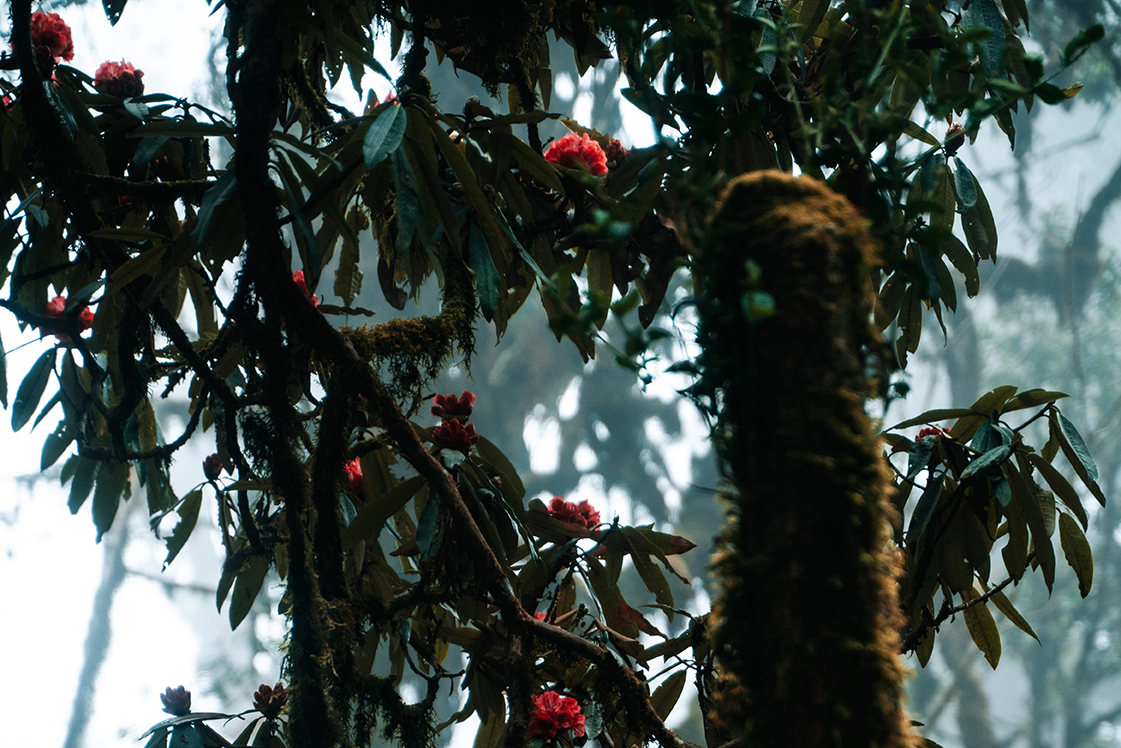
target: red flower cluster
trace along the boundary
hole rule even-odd
[[[363,482],[363,474],[359,458],[355,458],[344,465],[346,473],[349,487],[353,493],[357,494],[361,493]]]
[[[440,425],[434,428],[432,434],[433,442],[441,449],[445,448],[457,450],[467,454],[480,437],[475,432],[474,424],[462,425],[458,419],[442,420]]]
[[[558,732],[571,729],[574,737],[585,737],[585,717],[581,712],[581,707],[575,699],[562,696],[553,691],[547,691],[540,695],[533,697],[534,707],[531,715],[528,733],[529,737],[544,737],[550,739],[555,738]]]
[[[204,459],[203,466],[204,475],[208,481],[215,481],[220,476],[223,469],[223,464],[220,455],[215,452]]]
[[[465,421],[469,418],[473,410],[473,404],[476,398],[474,394],[465,390],[461,396],[450,395],[436,395],[433,399],[432,415],[445,420],[455,419]]]
[[[163,711],[174,716],[184,716],[190,712],[191,702],[191,694],[181,685],[175,688],[168,687],[160,697],[163,707]]]
[[[440,424],[433,429],[432,440],[437,448],[458,450],[466,455],[479,439],[473,424],[464,425],[472,413],[476,396],[471,392],[464,390],[461,396],[450,395],[436,395],[433,399],[432,414],[442,419]]]
[[[64,318],[68,299],[60,295],[48,302],[45,312],[46,317]],[[79,333],[91,329],[94,319],[94,311],[85,305],[77,317],[77,326]],[[63,342],[68,342],[72,339],[69,334],[60,330],[44,326],[41,331],[41,335],[53,335]]]
[[[75,56],[71,30],[58,14],[38,12],[32,14],[30,21],[32,41],[40,71],[45,75],[49,74],[56,64],[61,60],[70,61]]]
[[[99,92],[123,99],[142,95],[144,91],[143,71],[138,70],[131,64],[123,60],[118,63],[107,61],[101,64],[94,77],[94,86]]]
[[[292,273],[292,278],[305,297],[317,308],[320,304],[320,300],[316,295],[311,293],[306,282],[304,273],[301,269]]]
[[[272,688],[263,683],[254,694],[253,707],[263,714],[268,719],[275,719],[286,704],[288,699],[288,694],[285,688],[279,682]]]
[[[587,169],[592,174],[599,177],[606,175],[608,171],[606,154],[600,144],[585,134],[578,135],[574,133],[570,133],[550,144],[543,157],[549,162],[562,167],[578,169]]]
[[[954,122],[947,130],[944,140],[944,146],[947,156],[953,156],[965,142],[965,129],[961,124]]]
[[[566,501],[558,496],[551,500],[548,509],[550,516],[562,522],[583,526],[590,529],[600,524],[600,514],[592,508],[587,500],[582,501],[578,504]]]
[[[942,437],[948,434],[942,429],[938,427],[927,427],[920,430],[916,439],[918,440],[928,436]]]

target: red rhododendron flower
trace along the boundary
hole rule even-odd
[[[432,441],[440,448],[445,448],[457,450],[467,454],[472,446],[478,441],[479,437],[475,432],[474,424],[463,426],[457,419],[443,420],[440,425],[434,428],[432,434]]]
[[[320,304],[320,300],[316,295],[311,293],[306,282],[303,270],[299,270],[292,273],[292,278],[306,298],[317,308]]]
[[[216,452],[204,459],[203,466],[204,474],[208,481],[214,481],[220,476],[223,469],[223,464],[220,456]]]
[[[348,485],[352,492],[357,494],[361,492],[363,481],[363,475],[360,460],[356,458],[345,464],[344,468],[347,474]]]
[[[544,154],[545,160],[562,167],[578,169],[585,168],[594,175],[600,177],[606,175],[608,171],[606,154],[600,144],[585,134],[580,135],[569,133],[550,145]]]
[[[144,84],[141,79],[145,73],[137,69],[131,64],[123,60],[119,62],[103,62],[96,72],[94,80],[95,88],[102,93],[120,98],[128,98],[142,95],[144,90]]]
[[[617,139],[612,139],[605,150],[605,155],[607,162],[617,164],[621,162],[626,157],[628,152]]]
[[[927,436],[932,436],[941,437],[947,435],[945,431],[938,427],[927,427],[920,430],[916,440],[921,439]]]
[[[46,317],[64,318],[68,299],[60,295],[48,302],[45,312]],[[85,305],[77,317],[77,326],[79,333],[91,329],[94,319],[94,311]],[[44,326],[41,330],[41,335],[55,335],[62,343],[72,340],[69,334],[60,330]]]
[[[59,15],[52,13],[34,12],[30,19],[32,42],[35,48],[36,56],[41,72],[46,74],[61,60],[70,61],[75,56],[71,30]]]
[[[592,508],[588,501],[584,500],[578,504],[566,501],[559,497],[554,497],[550,502],[548,509],[550,516],[562,522],[579,525],[589,528],[593,528],[600,524],[600,514]]]
[[[445,420],[457,419],[465,421],[471,416],[476,396],[471,392],[464,390],[461,396],[450,395],[435,395],[433,399],[432,415]]]
[[[163,711],[174,716],[184,716],[190,712],[191,702],[191,694],[181,685],[175,688],[168,687],[160,697],[163,707]]]
[[[585,733],[585,717],[581,712],[580,704],[574,699],[562,696],[553,691],[547,691],[540,695],[533,697],[534,707],[531,715],[528,733],[529,737],[538,737],[555,738],[559,731],[572,730],[573,737],[583,737]]]
[[[275,686],[271,688],[265,684],[261,685],[254,695],[253,707],[263,714],[267,719],[275,719],[286,704],[288,699],[288,694],[285,688],[278,682]]]
[[[954,155],[965,142],[965,128],[959,123],[953,123],[947,130],[944,142],[944,147],[948,156]]]

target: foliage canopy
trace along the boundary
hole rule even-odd
[[[1030,19],[1023,0],[676,2],[446,2],[225,0],[227,111],[142,88],[133,68],[91,77],[45,46],[28,0],[14,0],[11,68],[20,75],[0,112],[0,182],[8,208],[0,227],[4,309],[53,340],[7,402],[15,430],[62,414],[42,450],[43,470],[61,460],[72,512],[89,501],[99,534],[110,528],[121,502],[142,488],[154,528],[174,514],[165,565],[185,547],[204,506],[216,506],[226,554],[218,595],[235,627],[245,618],[271,569],[287,582],[281,609],[290,619],[287,717],[270,689],[237,744],[364,745],[376,734],[420,748],[451,722],[479,715],[478,748],[598,738],[607,744],[682,743],[664,723],[691,675],[697,684],[711,748],[736,735],[708,710],[716,669],[703,616],[689,616],[675,600],[677,557],[694,543],[651,527],[602,522],[592,509],[530,499],[497,434],[475,434],[470,402],[437,401],[438,427],[422,420],[432,380],[455,360],[470,364],[480,323],[501,339],[513,315],[535,295],[556,337],[570,340],[585,361],[604,348],[603,325],[614,314],[629,336],[607,346],[621,364],[640,371],[674,275],[683,270],[701,301],[707,290],[696,263],[736,227],[705,222],[727,178],[772,168],[823,180],[867,217],[875,245],[875,326],[894,333],[892,346],[865,346],[885,399],[893,371],[917,350],[927,309],[937,321],[980,288],[978,264],[996,258],[998,236],[985,192],[968,167],[967,144],[994,122],[1014,144],[1016,107],[1062,103],[1079,89],[1058,87],[1017,35]],[[903,650],[928,659],[938,626],[957,611],[994,668],[1001,648],[990,606],[1035,635],[1001,591],[1036,567],[1050,588],[1055,572],[1054,530],[1085,596],[1094,578],[1080,496],[1055,465],[1059,453],[1100,502],[1095,465],[1076,429],[1055,404],[1063,394],[1003,386],[963,409],[933,411],[895,428],[954,420],[945,431],[885,436],[891,450],[910,454],[891,494],[901,517],[913,489],[921,498],[893,536],[902,557]],[[652,119],[660,136],[653,146],[625,151],[614,138],[551,111],[552,56],[563,47],[581,72],[613,58],[625,77],[624,98]],[[374,55],[378,34],[403,61],[395,96],[350,113],[325,97],[333,87],[387,74]],[[373,311],[353,306],[372,266],[387,305],[400,311],[436,276],[443,298],[437,315],[352,324]],[[726,324],[744,330],[783,313],[750,265]],[[192,438],[214,439],[203,483],[182,497],[169,487],[170,460]],[[432,56],[478,77],[495,100],[448,101],[424,73]],[[153,729],[149,746],[219,739],[171,692],[173,718]],[[697,376],[689,395],[719,424],[726,393],[704,359],[676,366]],[[151,399],[186,392],[191,416],[181,434],[162,434]],[[437,696],[445,680],[467,689],[467,704],[455,714],[436,714]],[[618,584],[625,563],[633,564],[646,590],[643,602],[625,600]],[[1095,25],[1068,42],[1059,65],[1069,65],[1103,34]],[[639,609],[645,605],[689,624],[669,638]],[[421,702],[405,704],[395,688],[405,676],[426,684]],[[1024,425],[1046,417],[1049,439],[1039,449],[1026,444]],[[546,151],[540,128],[554,120],[575,134]],[[104,0],[112,23],[126,10],[124,0]],[[991,568],[997,543],[1004,570]]]

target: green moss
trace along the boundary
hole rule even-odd
[[[730,729],[743,732],[749,745],[910,746],[917,740],[902,709],[903,669],[899,661],[895,558],[888,553],[888,476],[877,437],[862,407],[869,388],[864,376],[864,350],[876,339],[869,326],[872,298],[867,269],[878,249],[857,211],[822,184],[776,172],[758,172],[738,178],[724,192],[709,223],[711,239],[697,265],[705,290],[700,300],[703,377],[719,396],[718,422],[712,434],[727,483],[724,493],[729,519],[714,559],[721,589],[714,611],[714,644],[723,671],[716,697],[718,718]],[[748,293],[773,299],[773,315],[748,319]]]

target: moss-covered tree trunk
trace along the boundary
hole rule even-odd
[[[868,265],[877,247],[852,205],[820,183],[775,172],[758,172],[738,178],[724,192],[710,221],[710,240],[700,261],[704,381],[713,386],[719,419],[714,435],[728,488],[729,520],[716,561],[722,590],[716,616],[716,644],[723,675],[716,716],[733,732],[741,732],[748,746],[883,748],[915,745],[918,741],[902,708],[904,671],[900,663],[894,559],[888,545],[888,474],[877,435],[863,409],[867,389],[863,352],[873,340]]]

